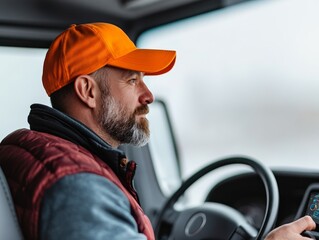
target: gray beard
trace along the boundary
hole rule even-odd
[[[108,133],[113,139],[123,144],[131,144],[135,146],[143,146],[148,143],[150,136],[148,121],[145,117],[138,122],[136,120],[136,115],[139,113],[148,113],[148,107],[144,106],[137,109],[134,113],[130,114],[125,107],[116,102],[112,96],[108,95],[102,100],[102,108],[98,120],[100,125],[102,129]]]

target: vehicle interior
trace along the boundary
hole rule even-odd
[[[93,0],[43,1],[0,0],[0,57],[2,77],[0,100],[2,111],[0,121],[0,139],[19,128],[28,128],[27,117],[31,104],[36,102],[51,105],[42,87],[41,78],[43,59],[52,40],[61,32],[72,24],[95,22],[109,22],[121,27],[138,46],[144,48],[173,49],[177,51],[176,65],[172,71],[161,76],[147,77],[146,82],[157,100],[151,104],[148,116],[152,136],[148,145],[140,148],[124,145],[120,146],[130,158],[138,163],[135,184],[143,210],[151,220],[157,239],[260,239],[272,229],[305,215],[310,215],[319,225],[319,172],[317,143],[319,139],[319,46],[318,14],[319,4],[316,0]],[[5,176],[0,170],[0,239],[23,239],[16,217],[13,203]],[[305,234],[314,238],[315,232]]]

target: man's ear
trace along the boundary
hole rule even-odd
[[[87,105],[90,108],[95,108],[97,104],[97,94],[98,86],[96,82],[93,78],[88,75],[80,75],[75,79],[74,84],[74,89],[76,94],[83,104]]]

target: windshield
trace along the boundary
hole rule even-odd
[[[274,167],[287,167],[318,168],[319,149],[317,145],[319,141],[319,22],[319,1],[291,0],[269,0],[267,1],[254,1],[195,17],[151,30],[140,36],[138,43],[139,47],[173,49],[177,50],[177,61],[174,70],[149,82],[150,88],[156,97],[162,99],[167,103],[180,152],[183,176],[187,176],[212,160],[235,154],[248,155]]]

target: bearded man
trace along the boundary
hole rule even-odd
[[[121,29],[111,24],[103,23],[88,24],[73,25],[62,33],[53,41],[44,61],[42,81],[53,107],[33,103],[28,119],[30,130],[24,129],[16,131],[4,139],[0,146],[1,164],[9,183],[22,232],[25,239],[154,239],[153,230],[149,220],[139,206],[137,194],[132,185],[136,164],[128,160],[123,152],[116,147],[124,143],[141,146],[147,143],[150,134],[146,117],[148,106],[155,99],[143,81],[144,75],[156,75],[166,73],[174,66],[176,51],[144,49],[138,49]]]

